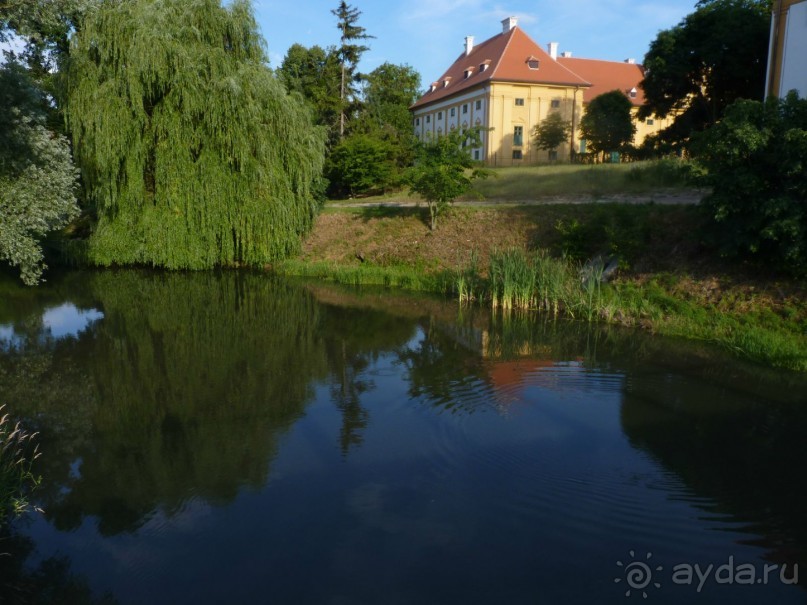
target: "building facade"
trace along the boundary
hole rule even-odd
[[[791,90],[796,90],[801,98],[807,98],[807,0],[775,0],[773,4],[766,85],[766,97],[771,96],[784,97]]]
[[[550,43],[545,51],[517,26],[517,20],[512,17],[502,21],[502,33],[476,46],[471,36],[465,39],[465,51],[411,108],[415,133],[421,139],[439,136],[452,130],[479,126],[488,130],[483,134],[482,147],[470,150],[473,157],[491,166],[507,166],[536,163],[569,158],[572,150],[578,153],[585,152],[585,142],[579,138],[579,123],[588,102],[599,94],[617,89],[622,90],[634,105],[634,116],[644,100],[639,85],[645,73],[634,61],[618,62],[572,58],[570,53],[558,54],[558,43]],[[569,140],[554,150],[539,150],[534,142],[533,129],[549,115],[558,111],[572,125]],[[640,123],[637,118],[637,134],[633,144],[641,144],[645,137],[667,126],[667,120],[650,119]]]

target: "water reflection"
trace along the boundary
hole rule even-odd
[[[613,583],[611,565],[630,548],[646,547],[672,555],[723,554],[736,543],[773,561],[805,564],[807,533],[800,505],[807,495],[798,478],[807,465],[799,437],[807,427],[804,378],[729,362],[707,348],[581,324],[467,310],[433,299],[292,283],[248,273],[156,274],[126,271],[71,275],[25,302],[3,299],[0,314],[20,343],[0,350],[0,392],[11,410],[41,433],[44,521],[19,529],[20,553],[42,564],[53,550],[69,553],[98,596],[108,590],[124,601],[170,602],[177,597],[216,602],[214,587],[170,576],[212,577],[218,565],[246,599],[270,581],[279,600],[324,601],[340,590],[347,602],[485,602],[507,586],[515,603],[539,593],[571,602],[619,601],[604,590]],[[475,579],[449,596],[435,591],[440,581],[454,584],[468,574]],[[390,564],[392,555],[418,569],[418,582]],[[318,569],[319,585],[300,587],[300,574]],[[493,557],[498,580],[484,572],[482,548]],[[62,584],[83,582],[61,561]],[[381,592],[384,585],[398,587],[397,595]],[[586,580],[600,585],[586,593]]]
[[[76,337],[82,332],[86,330],[95,322],[103,318],[104,314],[96,309],[79,309],[74,303],[65,303],[55,307],[48,307],[39,315],[31,315],[25,318],[16,326],[12,324],[0,324],[0,348],[19,347],[30,341],[33,336],[39,344],[70,337]]]

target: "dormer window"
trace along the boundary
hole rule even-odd
[[[630,99],[631,98],[636,98],[637,96],[637,90],[634,86],[629,92]]]
[[[450,83],[451,77],[446,77],[443,81],[443,88],[444,88],[448,87]]]
[[[470,77],[473,75],[474,69],[473,67],[468,67],[464,72],[464,76],[466,79]]]
[[[531,56],[527,58],[526,62],[530,70],[538,70],[540,66],[540,61],[535,56]]]
[[[479,67],[481,73],[487,70],[490,64],[490,60],[485,60],[487,61],[482,62]]]
[[[433,82],[430,87],[429,92],[433,92],[438,88],[438,84],[437,82]]]

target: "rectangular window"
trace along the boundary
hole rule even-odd
[[[450,112],[450,116],[453,117],[455,117],[456,113],[456,108],[451,108]]]
[[[523,156],[522,155],[522,151],[520,150],[513,150],[512,154],[512,158],[515,160],[521,160]]]
[[[430,123],[430,119],[431,117],[432,116],[428,115],[426,117],[426,122],[427,124]]]
[[[462,112],[463,114],[467,114],[468,112],[468,104],[464,104],[462,107]]]
[[[481,110],[481,104],[482,106],[481,100],[477,100],[475,104],[475,109],[477,110]]]
[[[442,120],[442,112],[438,112],[437,118],[438,120]]]
[[[654,125],[654,119],[647,119],[646,122],[646,124],[650,126]]]
[[[420,118],[416,118],[415,123],[416,126],[419,126],[420,124]]]
[[[553,150],[549,151],[549,160],[551,161],[555,161],[558,159],[558,155],[556,150]]]
[[[524,106],[525,103],[524,98],[516,98],[515,101],[515,105],[518,106]]]
[[[552,108],[556,109],[560,107],[560,100],[559,100],[556,99],[551,101],[551,108]]]
[[[514,131],[513,144],[516,146],[523,146],[523,126],[515,126]]]
[[[480,158],[480,152],[477,148],[475,151],[474,149],[474,160],[478,161]]]

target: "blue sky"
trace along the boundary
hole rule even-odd
[[[651,42],[659,31],[674,26],[685,16],[694,11],[695,0],[557,0],[544,2],[516,0],[499,2],[482,0],[357,0],[349,3],[363,12],[358,23],[377,39],[368,41],[371,48],[363,57],[360,70],[367,73],[384,62],[410,65],[421,74],[423,86],[439,77],[463,50],[465,36],[473,35],[477,44],[501,32],[501,20],[509,16],[517,16],[521,27],[542,47],[552,41],[559,42],[559,51],[572,51],[574,56],[622,61],[629,57],[641,62]],[[308,47],[317,44],[324,47],[338,44],[339,33],[330,10],[338,6],[338,0],[254,0],[255,14],[267,43],[272,67],[278,67],[289,46],[297,42]]]

